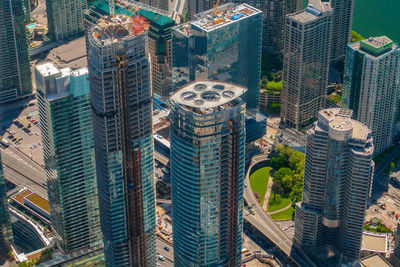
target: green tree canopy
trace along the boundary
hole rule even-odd
[[[271,167],[275,170],[279,170],[280,168],[284,167],[285,163],[284,159],[280,157],[272,157],[271,161],[270,162]]]
[[[282,182],[284,177],[286,176],[290,176],[290,178],[293,174],[293,172],[290,168],[284,167],[281,168],[277,171],[274,173],[274,181],[278,181]]]

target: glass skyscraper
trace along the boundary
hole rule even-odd
[[[153,147],[152,120],[152,96],[150,84],[150,69],[148,55],[148,39],[146,31],[150,25],[139,15],[132,17],[124,15],[118,15],[106,22],[102,19],[87,32],[89,77],[90,85],[96,159],[97,177],[98,181],[101,228],[103,233],[105,257],[107,266],[156,266],[155,238],[156,223],[155,216],[155,201]]]
[[[196,81],[185,86],[173,94],[170,99],[171,113],[170,112],[171,128],[170,132],[171,148],[172,214],[174,249],[174,265],[179,267],[210,266],[240,266],[241,262],[243,215],[243,188],[245,165],[245,104],[241,97],[247,91],[244,87],[227,83],[214,81]]]
[[[358,42],[352,43],[347,45],[342,95],[342,106],[353,110],[355,119],[365,123],[372,131],[372,135],[374,140],[375,154],[379,154],[392,145],[394,134],[394,128],[396,117],[398,110],[398,99],[400,92],[400,47],[385,36],[381,37],[374,37]]]
[[[2,164],[1,157],[1,152],[0,154],[0,253],[4,252],[8,252],[10,249],[11,243],[13,238],[12,234],[12,230],[11,223],[9,215],[7,198],[7,194]]]
[[[68,253],[82,249],[91,249],[102,245],[102,239],[100,227],[96,173],[94,158],[93,131],[91,114],[88,75],[88,69],[84,68],[73,71],[69,68],[59,69],[51,62],[36,66],[35,73],[42,139],[45,169],[48,189],[48,194],[51,216],[51,221],[55,236],[62,249]]]
[[[318,119],[313,128],[308,132],[302,202],[296,203],[294,243],[312,256],[315,261],[331,266],[338,266],[337,261],[350,261],[357,260],[360,252],[365,212],[372,185],[374,166],[372,159],[374,149],[371,131],[366,125],[351,119],[352,111],[347,109],[332,108],[320,111]]]
[[[26,30],[25,26],[27,22],[28,15],[30,11],[26,9],[27,6],[25,0],[1,0],[0,3],[0,104],[18,99],[19,98],[32,94],[31,74],[29,58],[28,43],[26,36]]]
[[[263,53],[265,55],[269,53],[280,53],[283,48],[285,17],[288,14],[293,13],[302,8],[302,0],[233,0],[232,2],[237,4],[246,3],[262,11],[263,13],[262,41]]]
[[[46,6],[48,26],[48,35],[52,38],[57,41],[61,41],[70,39],[77,36],[84,34],[84,19],[83,21],[84,14],[87,8],[87,0],[46,0]]]
[[[262,11],[245,4],[236,5],[229,3],[224,5],[219,6],[217,10],[211,10],[195,15],[192,22],[175,27],[172,33],[172,68],[173,90],[177,90],[182,86],[192,81],[203,79],[225,81],[245,86],[248,90],[244,98],[248,109],[258,109],[259,104],[260,79],[262,39]]]

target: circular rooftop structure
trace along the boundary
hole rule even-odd
[[[216,81],[197,81],[186,85],[174,93],[171,97],[171,101],[190,107],[197,108],[203,108],[205,109],[218,107],[228,103],[241,96],[248,90],[245,87],[224,82]]]

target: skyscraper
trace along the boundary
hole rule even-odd
[[[187,14],[184,15],[188,17],[187,18],[188,20],[192,20],[195,14],[196,15],[197,14],[213,8],[213,0],[187,0]]]
[[[80,35],[83,35],[85,30],[83,17],[86,9],[87,9],[87,0],[46,0],[46,6],[48,26],[48,32],[49,36],[58,42],[63,40],[67,40]]]
[[[29,10],[26,10],[25,0],[15,0],[11,1],[7,0],[1,0],[0,3],[0,60],[0,104],[18,99],[31,94],[32,90],[30,64],[29,59],[28,44],[26,36],[26,16]]]
[[[174,250],[174,266],[240,266],[241,261],[243,217],[243,191],[245,152],[245,104],[240,97],[247,91],[244,87],[227,83],[214,81],[196,81],[185,86],[171,96],[171,130],[170,134],[171,144],[172,213]]]
[[[171,35],[172,26],[175,26],[175,22],[170,18],[154,12],[142,9],[138,11],[138,14],[144,17],[150,21],[150,28],[148,33],[149,51],[151,66],[151,71],[152,87],[153,93],[155,93],[162,97],[167,98],[172,91],[172,66]]]
[[[150,69],[148,57],[148,39],[146,31],[150,24],[137,14],[134,18],[124,15],[118,15],[108,21],[101,20],[87,32],[89,74],[97,172],[101,226],[103,234],[106,266],[155,266],[156,262],[155,241],[155,200],[153,154],[152,113],[152,97],[150,83]]]
[[[13,238],[12,233],[11,223],[8,210],[7,194],[5,182],[1,160],[1,152],[0,154],[0,253],[9,251],[11,244]]]
[[[364,123],[372,130],[372,135],[374,140],[375,154],[379,154],[389,147],[392,143],[394,126],[398,104],[400,72],[400,47],[385,36],[372,38],[347,45],[345,64],[344,79],[342,93],[342,106],[353,110],[355,119]]]
[[[176,90],[187,83],[200,79],[217,80],[236,83],[249,89],[244,97],[248,109],[258,109],[259,103],[260,80],[262,35],[262,12],[246,4],[236,5],[229,3],[218,7],[217,11],[211,10],[196,15],[192,22],[177,26],[172,33],[172,44],[173,90]]]
[[[64,251],[69,252],[85,248],[89,249],[102,245],[102,240],[100,228],[96,174],[94,159],[93,130],[91,116],[88,74],[87,67],[73,71],[69,68],[59,69],[50,62],[36,66],[35,75],[37,86],[37,92],[44,157],[45,168],[48,190],[48,196],[51,214],[51,220],[53,231],[58,242]]]
[[[354,0],[330,0],[331,6],[333,10],[332,27],[332,32],[331,55],[331,61],[334,62],[344,59],[345,54],[346,46],[351,40],[351,34],[353,18]]]
[[[324,108],[325,104],[327,84],[328,82],[331,36],[332,16],[332,9],[329,2],[323,2],[320,0],[310,0],[307,8],[301,11],[286,16],[284,49],[283,60],[283,85],[281,97],[281,116],[282,120],[297,128],[309,125],[316,119],[319,111]]]
[[[262,11],[263,13],[262,42],[263,54],[274,53],[280,53],[283,48],[284,34],[285,16],[288,14],[293,13],[302,8],[302,1],[296,0],[295,1],[291,0],[233,0],[232,2],[237,4],[246,3]]]
[[[374,149],[372,141],[372,135],[368,127],[357,121],[351,119],[351,110],[345,109],[333,108],[320,111],[318,120],[308,134],[304,178],[303,197],[302,202],[296,203],[294,244],[300,247],[316,259],[328,265],[329,261],[341,260],[345,261],[358,260],[361,246],[364,218],[368,198],[371,190],[374,166],[372,159]],[[327,254],[336,257],[328,258]]]

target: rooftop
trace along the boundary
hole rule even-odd
[[[331,12],[332,10],[330,3],[331,2],[323,2],[320,0],[309,0],[308,6],[305,9],[289,15],[288,16],[301,23],[306,23],[315,20],[326,12]]]
[[[45,77],[54,76],[52,75],[58,74],[60,73],[59,69],[51,62],[48,62],[43,64],[37,65],[35,67],[42,76]]]
[[[352,138],[357,139],[366,140],[370,131],[367,126],[355,120],[351,119],[352,111],[347,109],[339,108],[332,108],[328,109],[320,110],[319,115],[326,119],[325,120],[329,122],[329,127],[337,131],[347,131],[352,130]]]
[[[164,26],[170,24],[175,24],[175,21],[168,17],[151,11],[143,9],[142,9],[137,12],[137,13],[152,22],[160,26]]]
[[[370,251],[381,253],[386,253],[387,247],[387,235],[385,234],[371,234],[364,232],[362,238],[362,243],[361,250],[365,250]],[[377,265],[375,266],[379,266],[381,265]]]
[[[205,110],[220,107],[223,109],[225,104],[227,104],[233,100],[243,95],[247,90],[245,87],[224,82],[214,81],[195,81],[184,86],[173,94],[170,99],[172,101],[188,107],[196,108]]]
[[[195,15],[192,22],[177,26],[176,30],[186,35],[190,35],[190,25],[193,25],[203,30],[208,32],[227,25],[244,19],[248,17],[256,14],[261,13],[261,11],[249,5],[245,4],[236,5],[231,3],[227,3],[218,7],[218,8],[209,10]]]
[[[397,47],[397,46],[392,40],[385,36],[380,36],[382,37],[371,37],[365,40],[360,41],[355,43],[349,44],[349,46],[356,50],[357,50],[367,55],[372,59],[376,59],[391,51]]]
[[[374,254],[364,258],[359,261],[360,265],[364,267],[392,267],[392,265],[385,260],[380,254]]]
[[[87,66],[86,51],[86,44],[85,37],[82,37],[75,40],[69,42],[50,50],[45,59],[38,63],[51,61],[59,68],[69,67],[75,70],[83,67]]]
[[[96,25],[90,29],[90,33],[93,39],[102,45],[109,44],[123,40],[128,39],[141,34],[149,29],[150,23],[143,17],[139,15],[135,15],[134,17],[119,14],[114,17],[110,19],[101,18]]]
[[[71,73],[73,75],[71,76],[77,77],[83,75],[88,74],[88,69],[87,67],[83,67],[83,68],[76,70]]]

